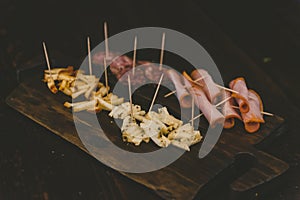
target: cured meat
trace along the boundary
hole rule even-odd
[[[245,128],[247,132],[252,133],[256,132],[260,127],[260,123],[264,123],[265,122],[261,113],[263,110],[263,105],[260,97],[255,91],[251,90],[249,90],[249,112],[245,113],[241,113]]]
[[[183,108],[187,108],[191,107],[192,103],[192,99],[190,94],[189,93],[186,89],[182,82],[182,79],[178,73],[174,70],[169,70],[168,69],[167,74],[169,78],[173,83],[176,89],[176,94],[179,100],[180,104]]]
[[[105,52],[99,51],[101,52],[96,52],[98,53],[93,54],[92,59],[92,63],[96,65],[102,65],[103,67],[104,63]],[[121,56],[117,53],[109,52],[109,54],[106,59],[106,62],[109,63],[114,59],[116,59],[114,58]]]
[[[154,63],[153,63],[146,61],[140,61],[139,60],[138,65],[142,65],[140,67],[144,68],[146,78],[156,83],[158,83],[162,74],[167,72],[168,71],[164,68],[161,69],[163,70],[159,70],[159,66]],[[165,81],[168,81],[168,77],[164,77],[163,80],[163,84],[167,82]]]
[[[114,53],[110,52],[106,59],[107,64],[111,63],[110,64],[110,69],[111,71],[116,77],[118,79],[125,73],[131,69],[133,64],[132,60],[128,57],[124,55],[119,55],[118,53]],[[104,62],[105,52],[96,52],[92,57],[92,63],[96,65],[104,65]]]
[[[249,110],[249,106],[248,89],[245,82],[244,78],[240,77],[235,79],[230,82],[229,87],[233,90],[237,91],[239,93],[233,93],[232,95],[236,100],[239,106],[240,112],[243,113],[247,113]]]
[[[193,87],[189,89],[190,93],[194,96],[196,106],[199,108],[204,115],[205,117],[208,121],[210,125],[210,126],[214,127],[218,124],[222,124],[223,125],[225,117],[216,109],[216,106],[211,104],[209,100],[207,98],[203,90],[199,88],[197,88]]]
[[[221,90],[217,87],[212,78],[208,73],[206,70],[202,69],[196,69],[198,70],[194,70],[191,74],[192,79],[195,80],[199,79],[200,78],[204,78],[196,82],[203,86],[203,88],[202,88],[205,93],[207,97],[210,101],[211,103],[215,103],[217,99],[218,95],[219,97],[220,95]]]
[[[122,55],[124,56],[120,56],[114,59],[110,65],[110,69],[111,71],[116,77],[118,79],[124,74],[128,71],[132,69],[132,66],[133,62],[129,57]]]
[[[234,101],[232,98],[230,99],[224,103],[222,110],[222,112],[225,118],[224,124],[224,128],[228,129],[233,127],[235,124],[235,118],[241,120],[242,120],[240,116],[232,106],[234,105]],[[230,97],[231,96],[230,92],[226,91],[225,90],[223,97],[224,95],[223,99],[226,99]]]
[[[145,78],[144,68],[138,66],[135,68],[135,72],[133,76],[133,70],[128,71],[124,74],[119,77],[117,77],[122,84],[127,85],[128,85],[128,75],[130,76],[131,84],[132,86],[141,85],[139,86],[146,84],[147,80],[146,76]]]

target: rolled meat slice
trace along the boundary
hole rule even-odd
[[[180,104],[183,108],[187,108],[191,107],[192,103],[192,99],[191,96],[185,87],[182,82],[182,80],[181,75],[176,71],[171,69],[169,70],[168,70],[166,74],[167,74],[169,78],[173,83],[176,89],[176,94],[179,100]]]
[[[210,126],[214,127],[218,124],[222,124],[223,125],[225,117],[217,110],[215,105],[212,105],[205,95],[204,91],[198,88],[191,88],[190,91],[194,98],[196,106],[199,108],[204,115],[205,117],[208,121],[210,125]]]
[[[260,123],[264,123],[263,115],[261,113],[263,110],[263,106],[262,101],[260,97],[255,91],[251,90],[249,90],[249,112],[245,113],[241,113],[245,128],[247,132],[252,133],[256,132],[260,127]]]
[[[220,93],[221,91],[216,85],[212,78],[206,70],[202,69],[196,69],[198,70],[194,70],[191,74],[191,78],[194,80],[198,80],[196,79],[204,78],[196,82],[203,86],[203,90],[210,101],[212,103],[216,103],[217,97],[219,97],[221,93]]]
[[[232,106],[234,105],[234,101],[232,98],[230,99],[224,103],[222,110],[222,112],[225,118],[224,124],[224,128],[228,129],[233,127],[235,124],[235,119],[243,120],[241,118],[241,117]],[[226,99],[230,97],[231,96],[230,92],[226,91],[224,91],[223,99]]]
[[[233,90],[237,91],[239,93],[232,93],[232,95],[238,103],[239,107],[241,113],[247,113],[249,110],[249,106],[248,89],[245,82],[245,79],[241,77],[240,77],[233,80],[229,83],[229,87]]]

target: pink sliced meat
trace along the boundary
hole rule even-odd
[[[220,94],[221,90],[217,87],[211,76],[210,76],[206,70],[202,69],[197,69],[199,70],[194,70],[191,74],[192,79],[195,80],[199,79],[200,78],[204,78],[196,82],[203,86],[203,90],[210,101],[211,103],[215,103],[217,99],[217,98]]]
[[[98,52],[92,55],[92,63],[96,65],[102,65],[103,67],[104,63],[105,52],[99,51],[101,52]],[[115,58],[120,56],[120,54],[111,52],[109,52],[109,55],[107,57],[106,62],[109,63]]]
[[[235,124],[235,119],[243,120],[241,118],[241,117],[234,108],[231,107],[234,106],[234,101],[232,98],[230,99],[224,103],[222,110],[222,112],[225,118],[224,124],[224,128],[228,129],[233,127]],[[223,99],[226,99],[230,97],[231,96],[230,92],[226,91],[224,91]]]
[[[125,85],[128,85],[128,74],[130,77],[131,85],[134,86],[141,85],[139,86],[146,84],[147,79],[146,79],[145,75],[144,70],[143,68],[138,66],[138,67],[135,68],[135,72],[133,76],[133,70],[128,71],[120,77],[119,76],[119,81]]]
[[[179,100],[180,104],[183,108],[187,108],[191,107],[192,101],[191,95],[189,93],[185,87],[182,82],[182,78],[180,74],[174,70],[169,69],[166,73],[171,81],[172,81],[176,89],[176,94]]]
[[[216,108],[214,104],[213,106],[207,98],[203,90],[198,88],[196,88],[194,87],[189,89],[190,93],[194,96],[196,106],[199,108],[204,115],[205,117],[208,121],[210,125],[210,126],[214,127],[218,124],[224,124],[224,117]]]
[[[116,77],[118,79],[124,74],[128,71],[132,69],[132,67],[133,61],[128,57],[123,55],[124,56],[115,57],[110,65],[110,69],[111,71]]]
[[[231,81],[229,85],[231,89],[238,92],[238,94],[236,93],[232,93],[232,95],[238,103],[239,107],[241,113],[247,113],[249,110],[249,106],[248,89],[245,82],[245,79],[241,77],[240,77]]]
[[[110,62],[110,68],[111,72],[115,75],[118,80],[121,76],[132,68],[132,60],[128,57],[124,55],[119,55],[118,53],[114,53],[110,52],[106,59],[106,63],[109,64]],[[105,52],[96,52],[92,57],[92,63],[96,65],[100,65],[103,66],[104,64],[104,62]]]
[[[159,69],[159,66],[154,63],[153,63],[146,61],[140,61],[139,60],[138,65],[143,65],[140,67],[143,67],[145,72],[145,76],[148,77],[146,78],[156,83],[158,83],[162,74],[165,73],[166,73],[167,70],[165,68]],[[165,82],[168,81],[168,77],[166,75],[163,80],[163,83],[167,83]]]
[[[260,127],[260,123],[264,123],[265,122],[261,113],[262,110],[263,112],[263,105],[260,97],[255,91],[251,90],[249,90],[249,112],[245,113],[241,113],[245,128],[247,132],[252,133],[256,132]]]

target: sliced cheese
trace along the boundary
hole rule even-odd
[[[129,102],[125,102],[118,106],[114,106],[112,110],[109,114],[109,116],[114,118],[117,119],[123,119],[131,114],[131,107]],[[134,118],[137,114],[138,115],[142,116],[145,115],[145,111],[142,111],[140,106],[138,105],[132,105],[133,107],[133,112]]]
[[[142,141],[149,142],[149,138],[145,133],[145,132],[136,122],[132,120],[130,116],[128,116],[124,118],[121,130],[122,131],[122,135],[123,141],[133,143],[137,146],[140,145],[140,144]]]

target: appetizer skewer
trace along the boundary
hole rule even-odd
[[[161,71],[162,70],[163,58],[164,54],[165,40],[165,33],[163,33],[162,36],[161,51],[160,57],[160,61],[159,70]]]
[[[133,77],[135,73],[136,61],[136,55],[137,41],[137,36],[135,36],[134,43],[133,59],[133,70],[132,68],[133,72]]]
[[[164,74],[162,74],[156,89],[154,96],[150,105],[149,111],[147,112],[150,112],[151,111],[154,104],[156,98],[161,84]]]
[[[92,72],[91,54],[90,50],[91,52],[90,47],[90,39],[91,38],[87,37],[87,42],[88,56],[88,63],[90,75],[94,74]]]
[[[107,22],[104,22],[104,30],[105,44],[105,52],[106,60],[108,58],[109,54],[108,39],[108,35]]]
[[[49,73],[49,78],[44,80],[47,82],[48,89],[49,88],[52,93],[57,93],[58,90],[57,89],[55,85],[55,83],[52,75],[49,59],[46,46],[45,42],[43,42],[43,45],[44,53],[47,65]]]

